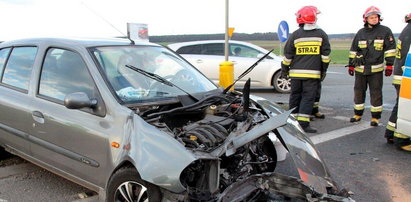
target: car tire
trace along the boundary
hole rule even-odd
[[[275,90],[280,93],[290,93],[291,91],[291,79],[286,79],[281,77],[281,71],[279,71],[275,73],[272,80],[272,84]]]
[[[154,202],[161,201],[162,196],[161,195],[160,189],[156,186],[147,182],[143,181],[139,175],[136,169],[132,167],[123,167],[116,171],[111,177],[108,184],[107,193],[107,201],[110,202],[127,201],[146,202],[144,201]],[[129,198],[126,201],[125,197]]]

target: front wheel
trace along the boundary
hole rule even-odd
[[[123,167],[114,173],[112,177],[110,178],[107,190],[107,202],[125,202],[129,201],[138,202],[154,202],[161,201],[161,193],[158,187],[149,183],[143,181],[140,177],[135,168],[129,167]]]
[[[291,79],[286,79],[281,77],[281,71],[278,71],[274,76],[272,80],[272,84],[276,91],[280,93],[290,93],[291,91]]]

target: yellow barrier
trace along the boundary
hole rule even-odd
[[[224,88],[226,88],[234,82],[234,66],[233,62],[229,61],[225,61],[221,63],[220,62],[220,66],[219,71],[220,69],[219,76],[219,86],[221,86]],[[234,87],[233,87],[228,90],[233,91],[234,89]]]

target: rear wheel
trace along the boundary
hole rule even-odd
[[[274,76],[272,80],[272,84],[276,91],[280,93],[290,93],[291,91],[291,79],[286,79],[281,77],[281,71],[278,71]]]
[[[134,167],[123,167],[117,171],[113,174],[109,181],[107,192],[107,202],[125,202],[129,201],[136,202],[152,202],[161,201],[161,193],[158,187],[142,180]]]

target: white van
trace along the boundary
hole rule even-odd
[[[405,66],[402,79],[400,92],[399,96],[398,111],[397,126],[396,131],[397,135],[405,135],[409,137],[411,137],[411,49],[409,50],[406,61],[404,65]]]

